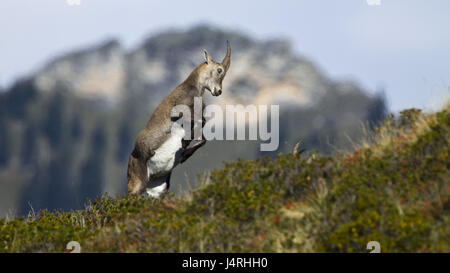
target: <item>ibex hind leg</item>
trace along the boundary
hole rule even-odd
[[[146,164],[139,159],[133,156],[133,153],[129,158],[128,169],[127,173],[128,183],[128,192],[131,194],[140,194],[144,192],[148,182],[147,171]]]
[[[146,189],[146,193],[147,193],[149,197],[159,198],[161,195],[168,192],[170,186],[170,182],[171,172],[167,175],[162,177],[153,178],[149,179],[151,180],[148,184]]]

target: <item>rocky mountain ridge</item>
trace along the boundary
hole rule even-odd
[[[329,79],[310,61],[293,53],[289,41],[281,40],[259,41],[244,34],[206,26],[198,26],[187,30],[172,30],[153,35],[132,50],[124,50],[118,41],[110,40],[95,46],[56,58],[30,77],[20,81],[0,94],[0,210],[0,215],[28,213],[30,208],[67,209],[81,208],[88,198],[93,198],[104,193],[113,194],[126,192],[126,164],[137,134],[145,125],[154,108],[174,88],[183,81],[194,67],[203,61],[202,49],[207,49],[216,60],[221,61],[226,51],[226,40],[230,41],[232,49],[231,67],[223,84],[223,93],[220,97],[204,96],[210,103],[225,104],[280,104],[280,147],[275,151],[267,153],[260,150],[260,141],[210,141],[190,159],[174,170],[171,191],[181,194],[196,186],[196,175],[222,166],[224,161],[232,161],[238,158],[253,159],[265,155],[272,157],[281,152],[290,152],[298,141],[302,140],[303,148],[329,153],[348,148],[364,135],[363,125],[369,128],[384,118],[386,111],[384,98],[370,95],[354,83]]]

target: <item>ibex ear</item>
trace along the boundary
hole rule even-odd
[[[212,60],[207,50],[205,49],[203,50],[204,54],[204,57],[207,64],[211,63]]]

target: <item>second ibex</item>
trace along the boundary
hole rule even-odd
[[[141,130],[137,137],[134,148],[129,158],[127,175],[128,181],[128,192],[134,194],[140,194],[146,192],[149,196],[158,197],[169,190],[171,172],[176,165],[183,162],[193,155],[194,152],[205,144],[206,140],[203,138],[190,147],[188,147],[192,140],[185,138],[185,128],[174,127],[175,120],[172,116],[172,109],[179,105],[186,105],[193,114],[194,102],[195,98],[200,97],[203,104],[203,95],[206,90],[210,91],[213,96],[219,96],[222,92],[222,82],[230,66],[231,49],[227,40],[227,52],[225,57],[221,63],[215,62],[210,56],[206,50],[204,50],[205,62],[196,67],[190,74],[185,81],[176,87],[157,107],[151,116],[145,128]],[[194,115],[192,115],[192,132],[194,129]]]

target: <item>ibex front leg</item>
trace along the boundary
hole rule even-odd
[[[180,161],[178,162],[182,163],[188,159],[200,148],[206,144],[206,140],[202,132],[202,136],[201,140],[196,143],[192,146],[183,151],[183,152],[180,157]],[[206,120],[203,116],[202,121],[202,128],[203,128],[206,122]],[[192,130],[192,133],[194,133],[194,130]]]
[[[205,144],[206,144],[206,140],[204,139],[202,139],[191,147],[187,148],[182,154],[180,158],[180,163],[182,163],[192,156],[195,152]]]

